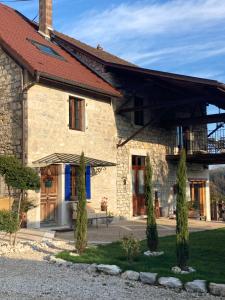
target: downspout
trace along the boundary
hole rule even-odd
[[[25,136],[26,124],[25,120],[26,112],[26,105],[27,95],[27,91],[39,81],[39,76],[37,72],[35,72],[35,78],[33,81],[29,81],[29,78],[28,71],[24,69],[21,69],[21,91],[20,98],[22,105],[22,164],[25,165],[26,163],[26,134]]]

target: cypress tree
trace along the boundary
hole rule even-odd
[[[176,221],[176,245],[177,263],[179,267],[183,270],[185,270],[187,266],[187,262],[189,257],[189,243],[188,220],[188,208],[186,196],[186,183],[187,179],[186,168],[186,154],[184,148],[181,153],[177,174],[177,188]]]
[[[82,254],[86,247],[87,243],[87,217],[86,200],[86,196],[85,175],[85,166],[84,153],[82,152],[80,159],[79,171],[78,176],[78,197],[77,212],[77,216],[75,230],[75,238],[76,242],[75,245],[77,250],[79,254]]]
[[[147,226],[146,230],[147,242],[148,247],[150,251],[157,251],[158,245],[158,236],[157,227],[153,202],[153,196],[152,175],[152,166],[151,166],[149,154],[148,153],[146,160],[145,188],[145,192],[147,211]]]

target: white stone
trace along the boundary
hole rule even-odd
[[[187,270],[183,270],[179,267],[177,266],[173,267],[172,266],[171,271],[175,274],[187,274],[192,273],[196,271],[195,269],[191,267],[187,267]]]
[[[181,272],[181,268],[177,266],[173,267],[172,267],[171,271],[176,274],[182,273]]]
[[[181,289],[182,287],[182,283],[178,278],[172,277],[160,277],[158,281],[159,284],[165,287],[177,289]]]
[[[140,272],[140,279],[142,283],[148,284],[152,285],[155,284],[157,276],[157,273],[144,272]]]
[[[89,274],[97,272],[98,268],[97,269],[97,264],[94,263],[94,264],[89,265],[87,269],[87,271]]]
[[[159,256],[164,254],[164,251],[151,251],[147,250],[149,251],[144,252],[144,255],[149,256]]]
[[[75,257],[79,256],[79,254],[74,252],[70,252],[69,255]]]
[[[185,285],[185,288],[187,292],[192,292],[203,293],[207,293],[206,281],[204,280],[195,280],[191,282],[187,282]]]
[[[225,284],[210,283],[209,286],[210,293],[216,296],[220,296],[225,297]]]
[[[111,265],[101,264],[97,266],[98,271],[102,272],[109,275],[119,275],[121,273],[121,269],[117,266],[115,265]]]
[[[126,279],[134,281],[138,281],[140,277],[140,274],[137,272],[130,270],[125,271],[121,276],[123,279]]]
[[[196,272],[196,270],[194,268],[190,267],[188,267],[188,269],[189,273]]]

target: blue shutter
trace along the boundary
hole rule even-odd
[[[66,165],[65,168],[65,200],[68,201],[71,199],[71,167],[70,165]]]
[[[86,166],[86,199],[91,199],[91,168],[90,166]]]

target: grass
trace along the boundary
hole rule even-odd
[[[127,261],[121,246],[120,242],[115,242],[110,244],[93,247],[88,248],[82,256],[78,257],[70,256],[68,252],[63,252],[56,256],[75,263],[92,263],[115,264],[119,266],[124,270],[131,270],[149,272],[155,272],[162,276],[175,276],[170,270],[170,268],[176,265],[176,251],[175,246],[176,240],[176,236],[168,236],[159,239],[160,245],[159,244],[160,251],[163,250],[165,254],[158,257],[147,257],[142,254],[133,262],[131,264]],[[204,279],[210,282],[225,283],[225,228],[221,229],[191,233],[190,236],[190,258],[189,265],[195,268],[197,272],[185,275],[175,275],[178,277],[184,282],[196,279]],[[141,254],[147,249],[145,240],[141,242]]]

